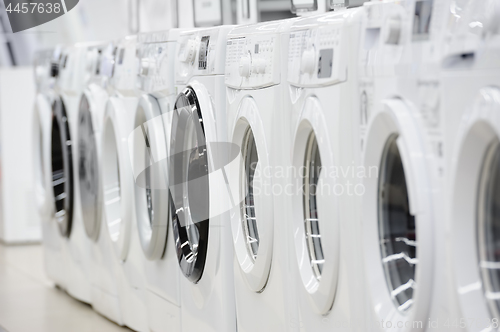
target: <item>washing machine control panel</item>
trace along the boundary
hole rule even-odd
[[[169,95],[175,93],[174,88],[174,58],[175,42],[159,42],[155,43],[147,43],[142,45],[139,49],[139,53],[140,63],[138,72],[139,82],[141,90],[148,93],[157,94],[161,97],[163,95]]]
[[[341,23],[312,29],[293,31],[290,34],[288,60],[288,79],[289,83],[295,86],[317,86],[334,84],[345,81],[347,77],[347,62],[345,58],[345,52],[341,51],[342,35],[342,24]]]
[[[251,36],[231,38],[227,41],[225,71],[225,82],[228,87],[239,89],[249,89],[260,88],[275,85],[280,83],[279,39],[277,35],[256,35]]]
[[[177,45],[175,63],[175,74],[176,82],[181,83],[186,82],[191,76],[216,75],[222,73],[217,57],[224,54],[224,51],[218,43],[219,33],[219,29],[207,29],[180,35]]]
[[[116,51],[115,62],[115,66],[112,77],[113,86],[118,90],[123,91],[131,91],[137,89],[137,78],[139,67],[139,59],[137,56],[137,45],[136,40],[126,40],[123,44],[119,45]]]

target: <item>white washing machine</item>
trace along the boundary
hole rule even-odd
[[[139,43],[138,52],[141,63],[139,78],[141,89],[144,93],[141,97],[135,114],[135,118],[132,153],[133,157],[133,173],[135,181],[135,202],[138,233],[143,253],[143,268],[146,275],[146,287],[145,292],[149,326],[152,331],[181,331],[180,295],[179,282],[180,275],[175,244],[169,227],[170,211],[170,198],[168,187],[169,148],[172,112],[176,97],[174,71],[174,64],[178,29],[169,31],[139,35]]]
[[[295,22],[290,29],[288,56],[288,81],[285,105],[291,119],[286,135],[288,155],[288,164],[293,168],[288,177],[290,190],[285,208],[288,231],[291,240],[289,252],[293,272],[296,276],[292,287],[297,293],[298,312],[296,324],[304,331],[354,331],[361,320],[365,319],[360,312],[363,305],[362,279],[356,268],[360,264],[359,247],[360,226],[352,221],[352,211],[360,186],[356,187],[352,172],[353,150],[349,143],[353,134],[352,113],[357,104],[356,99],[358,84],[358,53],[364,7],[347,9],[301,19]]]
[[[238,331],[272,330],[281,331],[296,330],[294,307],[294,294],[290,290],[292,286],[288,252],[287,221],[283,216],[283,210],[281,205],[283,192],[274,192],[282,187],[282,178],[274,176],[274,171],[284,163],[282,144],[287,116],[283,106],[283,96],[285,92],[286,64],[283,60],[288,48],[288,29],[293,21],[285,20],[238,27],[230,32],[227,43],[225,83],[227,87],[226,106],[229,140],[232,144],[229,180],[234,207],[231,212],[232,241],[234,246],[234,282]]]
[[[105,224],[102,220],[103,211],[102,206],[101,177],[101,140],[102,124],[107,101],[110,93],[110,79],[114,66],[116,47],[116,43],[111,43],[88,48],[86,62],[86,74],[88,78],[88,83],[82,95],[79,106],[77,142],[78,156],[78,166],[77,180],[79,184],[82,218],[86,234],[86,244],[89,249],[91,273],[88,275],[91,287],[91,302],[94,309],[109,319],[121,325],[123,321],[120,311],[119,295],[116,283],[118,271],[118,261],[113,253],[111,242]]]
[[[90,45],[76,44],[75,46],[63,48],[60,54],[56,92],[52,106],[51,149],[51,162],[52,186],[54,201],[54,209],[53,220],[58,226],[63,241],[62,250],[62,260],[66,275],[64,287],[70,295],[83,302],[91,303],[89,275],[90,261],[86,244],[86,237],[81,215],[81,209],[79,197],[79,184],[75,177],[78,172],[77,157],[78,153],[76,141],[78,126],[78,114],[80,98],[85,86],[85,64],[87,50]]]
[[[227,34],[231,28],[229,25],[215,28],[185,31],[180,34],[176,51],[175,73],[178,95],[174,105],[170,138],[170,159],[169,184],[171,196],[171,226],[180,270],[181,324],[183,331],[232,331],[236,329],[232,264],[233,256],[228,203],[230,199],[226,181],[227,175],[227,130],[225,104],[224,66]]]
[[[37,93],[34,111],[33,130],[35,161],[34,167],[35,175],[35,194],[38,211],[40,215],[42,230],[42,238],[45,270],[48,277],[56,284],[65,289],[65,270],[62,263],[62,241],[57,224],[53,220],[53,213],[54,209],[51,173],[51,138],[52,116],[52,105],[54,98],[54,87],[58,66],[59,54],[60,48],[44,53],[39,53],[35,61],[35,74],[37,78]]]
[[[450,258],[453,268],[452,282],[460,311],[460,321],[457,323],[467,331],[497,331],[500,317],[498,284],[500,260],[498,256],[498,237],[497,224],[499,219],[500,193],[499,163],[500,144],[500,65],[498,54],[500,47],[500,4],[496,1],[454,1],[453,14],[445,45],[445,56],[442,63],[442,108],[446,119],[445,130],[444,150],[446,154],[446,211],[447,229],[451,237]]]
[[[364,192],[354,210],[354,219],[360,222],[364,263],[360,272],[365,278],[366,309],[364,330],[381,331],[385,330],[408,331],[427,329],[454,330],[449,324],[454,315],[453,303],[450,299],[450,277],[447,267],[447,234],[444,227],[443,204],[443,167],[442,144],[444,119],[439,111],[439,75],[438,71],[440,40],[450,4],[436,1],[387,1],[365,3],[366,16],[362,32],[359,62],[360,83],[357,112],[353,112],[355,161],[358,182],[362,184]]]
[[[116,52],[116,60],[111,80],[112,92],[107,102],[101,137],[102,165],[102,192],[104,219],[108,234],[119,265],[117,283],[119,289],[120,307],[123,323],[132,329],[139,331],[148,331],[145,291],[145,275],[143,267],[143,256],[136,225],[136,220],[134,198],[134,179],[132,173],[131,160],[128,148],[128,141],[134,129],[135,112],[137,108],[139,97],[137,86],[137,71],[139,67],[139,62],[137,56],[137,36],[130,36],[121,41]]]

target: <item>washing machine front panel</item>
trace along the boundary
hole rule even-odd
[[[79,175],[78,179],[79,183],[81,201],[82,215],[86,233],[91,238],[95,240],[98,238],[99,234],[101,218],[100,185],[100,175],[98,155],[97,140],[92,119],[91,103],[84,93],[81,100],[78,117],[78,144],[79,158],[78,163]]]
[[[172,123],[171,142],[170,148],[172,159],[170,173],[172,224],[173,233],[180,267],[184,276],[195,284],[201,279],[205,266],[209,233],[210,198],[209,187],[209,164],[205,131],[201,109],[194,89],[188,87],[180,93],[175,103]]]
[[[269,276],[273,254],[274,232],[274,221],[269,216],[273,215],[272,179],[266,173],[269,169],[269,147],[266,139],[264,126],[260,111],[254,99],[246,96],[240,103],[232,134],[232,142],[238,149],[237,158],[230,158],[229,173],[231,189],[237,191],[234,206],[231,213],[231,225],[236,258],[239,264],[240,271],[250,289],[255,292],[264,292]]]
[[[52,161],[52,184],[54,197],[55,211],[55,219],[58,223],[60,232],[65,238],[71,235],[73,208],[73,176],[72,143],[68,119],[64,103],[61,98],[56,98],[53,104],[52,123],[51,157]]]

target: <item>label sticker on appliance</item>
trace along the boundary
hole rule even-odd
[[[198,65],[199,69],[206,69],[207,67],[208,49],[210,36],[202,36],[199,51],[199,56]]]

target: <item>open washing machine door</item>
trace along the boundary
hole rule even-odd
[[[362,203],[364,251],[367,275],[372,308],[380,320],[411,327],[411,322],[427,322],[433,283],[433,226],[435,222],[428,193],[430,192],[430,177],[429,168],[426,162],[423,137],[410,107],[400,100],[392,99],[383,101],[382,108],[369,122],[364,159],[364,178],[365,192]]]
[[[159,103],[157,99],[149,94],[141,97],[136,113],[133,144],[134,158],[132,157],[134,177],[136,182],[135,189],[135,200],[139,237],[144,254],[150,260],[157,260],[163,256],[166,246],[169,216],[170,202],[168,187],[168,153],[163,120]]]
[[[99,115],[94,114],[96,106],[88,94],[84,92],[80,102],[78,118],[78,147],[79,155],[78,166],[79,174],[78,178],[82,211],[83,222],[87,236],[95,241],[98,239],[101,222],[101,214],[102,202],[100,186],[100,171],[99,148],[98,144],[99,136],[98,132],[100,128],[96,128],[96,118]]]
[[[72,148],[72,143],[68,119],[64,103],[60,97],[54,100],[52,107],[51,149],[52,175],[52,184],[54,197],[55,211],[55,219],[58,224],[60,232],[64,237],[70,237],[72,226],[73,204],[73,171]]]
[[[271,193],[272,183],[271,177],[265,176],[264,171],[270,169],[269,154],[269,144],[266,140],[264,126],[254,99],[249,96],[242,100],[238,112],[237,119],[232,132],[232,144],[238,148],[237,157],[230,156],[229,172],[230,188],[236,191],[234,206],[231,212],[231,225],[236,258],[238,262],[243,276],[251,290],[255,292],[261,292],[266,285],[269,277],[273,252],[274,225],[273,218],[273,198]]]
[[[454,168],[451,173],[451,201],[448,207],[452,233],[452,253],[460,305],[464,316],[475,317],[477,331],[489,330],[496,319],[500,319],[500,227],[500,88],[488,87],[479,91],[476,100],[465,116],[458,133],[458,144],[453,156]]]
[[[319,314],[327,314],[332,307],[336,292],[339,268],[340,235],[339,207],[337,195],[337,179],[329,174],[340,164],[335,159],[329,137],[329,130],[326,124],[320,104],[316,97],[309,97],[305,103],[296,127],[292,158],[293,167],[296,171],[292,180],[293,188],[293,230],[295,254],[302,283],[315,310]]]

